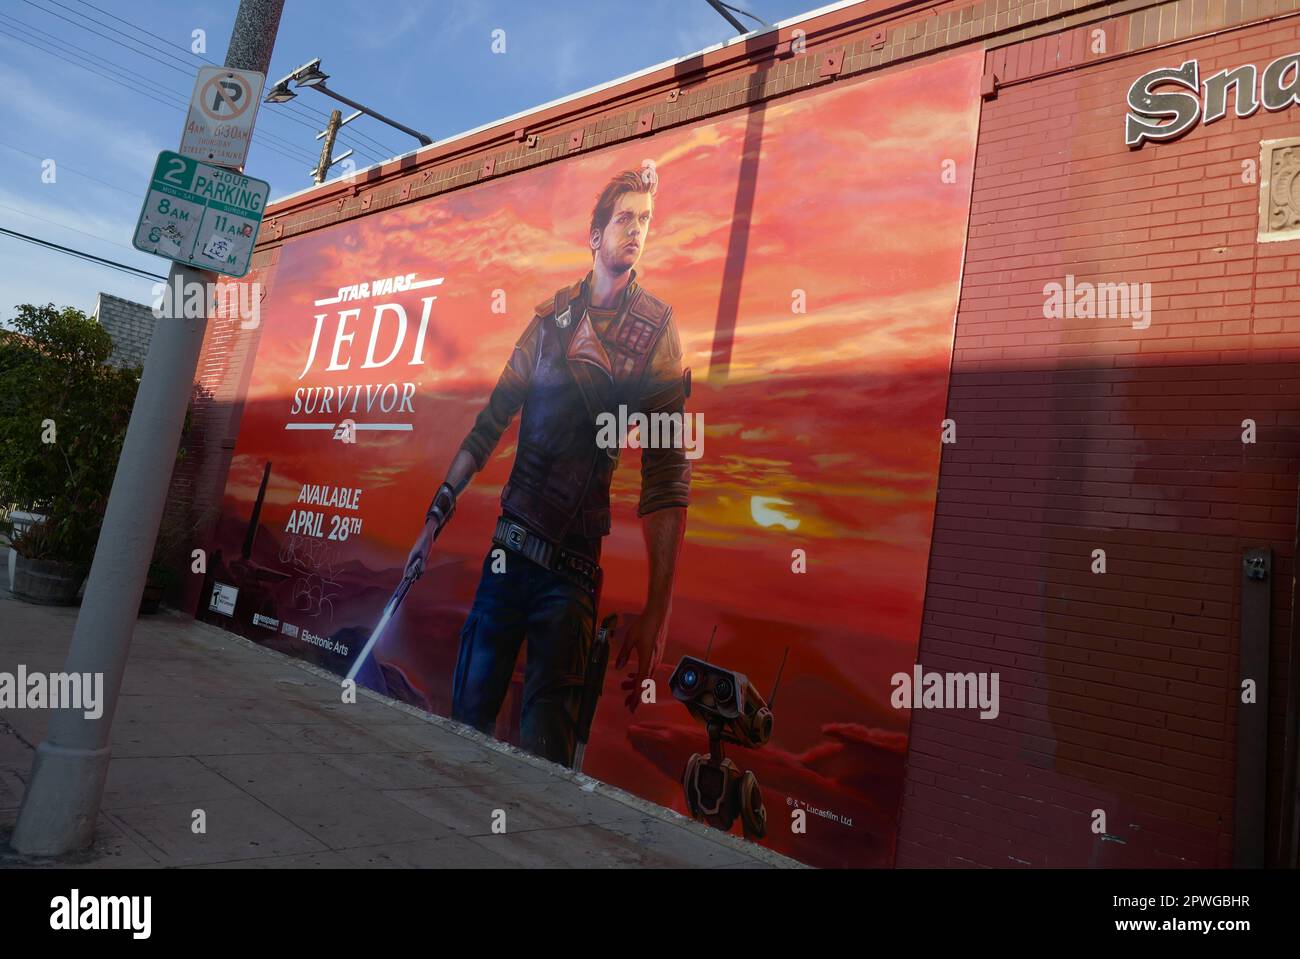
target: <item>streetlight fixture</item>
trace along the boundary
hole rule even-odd
[[[308,87],[317,86],[328,79],[328,75],[324,74],[319,68],[320,60],[316,59],[303,67],[299,68],[298,75],[294,78],[298,87]]]
[[[281,103],[286,102],[295,98],[296,94],[288,88],[287,81],[282,80],[276,84],[269,92],[266,97],[264,102],[271,103]]]
[[[289,82],[293,81],[297,87],[309,87],[345,104],[357,111],[374,118],[415,138],[424,146],[432,144],[432,138],[387,117],[326,87],[325,82],[329,77],[321,71],[319,57],[301,66],[277,82],[265,98],[265,102],[273,103],[284,102],[297,95],[288,89]]]

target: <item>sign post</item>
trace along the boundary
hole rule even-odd
[[[206,315],[189,320],[173,310],[156,324],[118,464],[65,666],[66,672],[103,676],[103,715],[92,721],[80,710],[54,709],[46,738],[38,747],[10,844],[20,854],[50,856],[86,847],[93,837],[110,764],[112,726],[148,568],[159,528],[206,327]],[[226,57],[231,74],[249,68],[261,76],[269,64],[285,0],[240,0]],[[175,262],[167,285],[199,285],[208,301],[214,275]],[[197,186],[198,164],[188,169],[194,176],[175,188],[186,192],[184,185]],[[211,198],[238,207],[227,198]],[[211,210],[205,196],[204,214]]]

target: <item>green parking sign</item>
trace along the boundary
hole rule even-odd
[[[204,270],[242,278],[249,270],[251,256],[263,216],[270,184],[225,168],[209,165],[167,150],[159,154],[133,240],[134,248]]]

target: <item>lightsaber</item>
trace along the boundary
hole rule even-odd
[[[417,576],[406,575],[402,580],[387,603],[379,620],[366,643],[355,660],[347,675],[345,680],[353,681],[364,663],[373,650],[384,630],[416,580]]]
[[[380,638],[383,632],[413,584],[423,573],[427,555],[409,565],[405,574],[384,609],[367,642],[358,655],[345,679],[353,681]],[[431,521],[436,520],[431,541],[435,541],[455,509],[455,490],[445,481],[435,495],[425,518],[426,526]],[[441,283],[441,278],[425,285]]]

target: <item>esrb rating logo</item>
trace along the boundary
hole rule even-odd
[[[239,591],[237,587],[231,586],[216,581],[209,602],[209,609],[229,617],[233,617]]]

